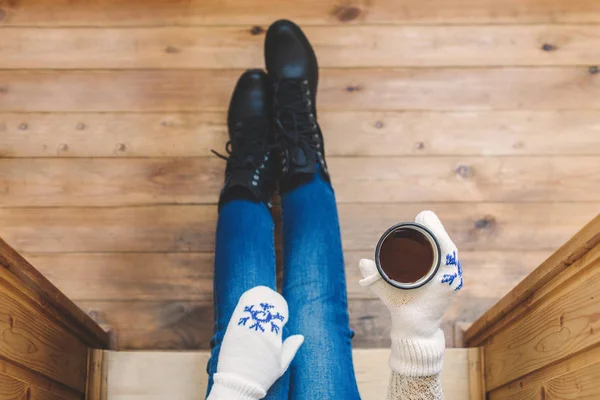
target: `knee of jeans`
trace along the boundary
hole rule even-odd
[[[335,333],[343,337],[351,338],[352,334],[349,325],[349,316],[346,308],[339,305],[334,307],[330,304],[323,304],[320,302],[312,302],[301,307],[297,308],[290,324],[290,330],[292,334],[299,333],[309,337],[328,335]]]

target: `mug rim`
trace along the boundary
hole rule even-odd
[[[375,264],[382,278],[389,284],[397,288],[410,290],[418,288],[424,285],[432,279],[437,273],[440,267],[441,261],[441,251],[439,243],[437,239],[430,229],[423,225],[415,222],[402,222],[394,225],[385,231],[378,241],[375,251]],[[397,281],[390,278],[383,269],[380,262],[380,250],[385,240],[393,233],[399,230],[406,227],[410,228],[422,234],[427,238],[430,243],[435,244],[432,248],[434,252],[434,264],[427,274],[415,282],[407,283]]]

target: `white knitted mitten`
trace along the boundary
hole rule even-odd
[[[257,286],[244,293],[238,303],[226,330],[218,360],[217,372],[214,376],[214,384],[207,400],[251,400],[262,399],[276,380],[284,374],[305,338],[301,335],[290,336],[282,343],[283,328],[288,319],[288,305],[284,298],[278,293],[264,286]]]
[[[440,243],[440,267],[436,275],[425,285],[415,289],[407,290],[393,287],[383,280],[378,271],[374,261],[364,259],[360,261],[359,265],[363,278],[359,283],[363,286],[368,286],[385,304],[390,311],[392,319],[390,369],[403,376],[429,376],[438,374],[442,370],[445,345],[444,333],[440,328],[442,317],[452,298],[463,285],[462,271],[455,246],[437,216],[431,211],[423,211],[417,215],[415,222],[423,225],[430,229]]]

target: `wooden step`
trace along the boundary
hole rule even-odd
[[[108,400],[135,400],[139,399],[150,400],[166,399],[173,400],[197,400],[204,399],[207,383],[206,366],[209,356],[209,352],[139,351],[124,352],[108,351],[97,351],[97,358],[105,360],[104,371],[108,370],[105,390]],[[464,349],[447,349],[445,356],[445,367],[442,377],[445,400],[483,399],[481,351],[477,348]],[[356,373],[362,400],[381,400],[386,396],[390,371],[388,365],[389,349],[358,349],[353,352]]]

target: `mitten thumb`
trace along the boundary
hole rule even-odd
[[[282,374],[287,370],[291,362],[295,356],[299,348],[304,342],[304,335],[294,335],[289,337],[283,342],[282,347],[281,360]]]
[[[369,286],[378,281],[382,279],[380,274],[374,261],[367,259],[361,259],[359,262],[359,268],[363,277],[363,279],[359,281],[359,284],[364,287]]]

